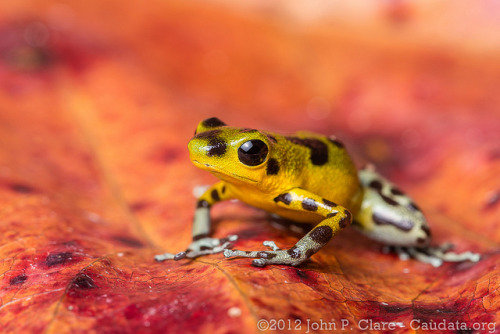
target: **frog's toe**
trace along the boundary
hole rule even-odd
[[[448,251],[454,247],[450,244],[445,244],[443,245],[434,247],[430,247],[422,249],[416,249],[417,252],[424,252],[425,255],[429,255],[442,261],[443,262],[464,262],[462,261],[478,262],[481,258],[480,254],[475,253],[468,251],[462,253],[458,253],[450,251]]]
[[[188,253],[187,251],[183,251],[185,252],[180,252],[176,254],[176,255],[172,258],[176,261],[180,260],[186,257]]]
[[[234,235],[230,235],[227,237],[218,239],[206,237],[192,242],[190,246],[184,251],[180,252],[176,254],[166,253],[159,255],[155,255],[155,260],[159,262],[167,260],[174,260],[176,261],[187,258],[192,259],[201,256],[219,253],[227,249],[232,248],[233,242],[237,240],[238,236]]]
[[[276,251],[280,249],[275,243],[274,241],[265,241],[264,240],[263,245],[270,248],[274,251]]]
[[[275,252],[281,249],[276,245],[274,241],[265,241],[264,240],[263,245],[272,249],[272,251],[271,252],[267,251],[252,251],[254,252],[237,250],[227,249],[224,250],[224,256],[228,258],[233,257],[241,257],[260,258],[260,257],[264,258],[268,256],[268,252],[269,253]]]
[[[219,244],[221,245],[218,247],[222,247],[222,249],[229,248],[231,247],[224,247],[227,246],[232,246],[232,242],[236,241],[238,238],[238,236],[236,235],[230,235],[224,238],[219,239]]]
[[[204,238],[193,242],[186,252],[184,257],[191,258],[195,258],[200,256],[214,254],[219,253],[227,249],[232,248],[233,242],[237,240],[239,236],[233,235],[226,236],[228,237],[218,239],[216,238]],[[181,256],[182,252],[177,255]]]
[[[252,265],[256,267],[265,267],[267,263],[265,259],[255,259],[252,261]]]
[[[211,253],[212,254],[219,253],[232,248],[233,246],[232,240],[233,241],[237,239],[232,239],[228,238],[227,241],[225,241],[221,244],[212,248]]]
[[[163,253],[165,254],[160,254],[155,256],[154,258],[157,262],[161,262],[167,260],[173,259],[175,258],[175,254],[169,253]]]
[[[243,251],[239,250],[235,250],[226,248],[223,253],[226,258],[235,257],[249,257],[248,255],[250,252]]]
[[[400,259],[405,261],[409,259],[409,258],[413,258],[418,261],[424,263],[430,264],[434,267],[439,267],[443,264],[443,260],[421,249],[410,247],[396,247],[396,251]]]
[[[421,248],[411,247],[397,247],[396,250],[401,260],[405,260],[411,257],[421,262],[430,264],[435,267],[439,267],[445,262],[464,262],[462,261],[478,262],[481,257],[479,254],[470,252],[457,253],[449,251],[454,246],[450,244],[444,244],[439,246]]]
[[[269,264],[279,264],[284,265],[297,266],[305,262],[307,259],[304,252],[298,252],[296,248],[292,248],[288,250],[259,251],[251,251],[231,250],[227,249],[223,251],[226,258],[235,257],[239,257],[254,258],[252,265],[259,267],[263,267]]]
[[[176,254],[168,253],[160,254],[155,256],[154,258],[157,262],[161,262],[167,260],[173,260],[177,261],[182,259],[186,257],[189,251],[189,250],[181,252],[180,252]]]

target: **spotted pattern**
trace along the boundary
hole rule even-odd
[[[300,249],[295,246],[286,251],[290,256],[290,257],[295,259],[300,257],[302,252],[301,251]]]
[[[428,226],[425,225],[421,227],[421,228],[427,236],[427,237],[431,237],[431,232]]]
[[[292,196],[288,193],[284,193],[282,194],[281,194],[275,198],[274,199],[274,200],[276,203],[281,202],[285,204],[285,205],[289,205],[292,201]]]
[[[202,122],[202,126],[207,128],[211,128],[223,126],[226,126],[226,124],[219,119],[215,117],[214,117],[206,119]]]
[[[381,196],[381,197],[387,204],[395,206],[400,204],[399,203],[393,199],[389,197],[384,195],[381,193],[378,194]]]
[[[337,204],[333,202],[326,199],[322,199],[323,203],[329,207],[336,207],[337,205]]]
[[[227,145],[225,141],[217,137],[214,137],[209,139],[207,155],[208,156],[210,157],[217,156],[219,157],[224,155],[225,154],[227,149]]]
[[[339,212],[335,212],[327,214],[326,218],[331,218],[335,217],[338,213]]]
[[[210,208],[210,203],[209,205],[208,201],[204,200],[199,200],[197,203],[197,208]]]
[[[220,197],[217,190],[215,189],[213,189],[211,193],[211,196],[213,200],[217,202],[220,201]]]
[[[287,140],[295,144],[304,146],[310,149],[310,159],[313,165],[317,165],[320,166],[326,164],[328,161],[328,148],[326,144],[320,140],[307,138],[307,139],[295,137],[287,137]]]
[[[421,212],[421,209],[413,202],[412,202],[408,204],[408,207],[413,210],[416,211]]]
[[[277,139],[273,136],[268,134],[266,134],[267,137],[271,142],[276,143],[277,143]]]
[[[325,244],[332,238],[333,234],[333,233],[332,229],[328,226],[319,226],[315,228],[310,232],[310,238],[317,243],[321,244]]]
[[[246,128],[244,128],[240,130],[239,133],[254,133],[259,131],[255,129]]]
[[[195,241],[206,238],[210,237],[209,236],[209,235],[205,233],[200,233],[202,234],[198,234],[192,237],[192,240]]]
[[[302,204],[302,208],[308,211],[316,211],[318,210],[318,206],[315,200],[308,198],[307,198],[303,200],[301,204]]]
[[[421,245],[426,245],[428,243],[428,239],[422,237],[418,237],[420,238],[417,238],[417,243]]]
[[[349,211],[345,211],[345,217],[344,217],[339,221],[339,225],[341,228],[345,228],[346,227],[350,224],[352,220],[352,216],[350,212]]]
[[[258,252],[256,255],[256,257],[266,259],[272,259],[276,257],[277,255],[275,254],[263,251],[262,252]]]
[[[216,137],[223,131],[219,130],[215,129],[217,130],[211,130],[202,132],[196,135],[195,138],[200,139],[208,139]]]
[[[335,138],[329,138],[328,140],[333,144],[339,148],[344,148],[344,144]]]
[[[368,186],[371,188],[372,188],[380,192],[382,189],[382,184],[381,182],[377,180],[374,180],[370,182]]]
[[[308,249],[306,252],[306,258],[307,258],[311,257],[314,253],[315,255],[315,251],[312,249]]]
[[[393,186],[390,190],[393,195],[398,196],[402,196],[406,195],[399,189],[394,187]]]
[[[400,204],[399,203],[393,199],[383,194],[382,191],[383,186],[381,182],[378,180],[374,180],[370,182],[368,186],[371,188],[372,188],[377,191],[379,195],[387,204],[395,206]]]
[[[399,229],[406,232],[411,230],[414,226],[414,222],[408,219],[403,219],[398,221],[394,221],[382,216],[377,214],[378,213],[373,213],[372,218],[374,222],[378,225],[390,225],[395,227]]]
[[[280,168],[278,160],[274,158],[270,158],[268,161],[266,170],[266,174],[269,175],[277,175],[279,172]]]

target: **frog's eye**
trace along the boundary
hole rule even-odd
[[[247,141],[240,146],[238,150],[238,157],[240,161],[244,164],[248,166],[257,166],[261,164],[266,160],[268,153],[268,147],[263,141],[254,139],[256,140],[251,140]]]

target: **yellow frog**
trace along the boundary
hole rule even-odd
[[[297,266],[303,263],[319,250],[338,232],[351,224],[371,238],[395,248],[402,258],[410,256],[438,267],[444,261],[478,261],[480,255],[468,252],[459,254],[448,252],[448,246],[430,247],[430,231],[424,216],[410,198],[370,168],[358,172],[350,156],[341,142],[334,137],[327,137],[316,134],[299,132],[291,137],[254,129],[230,127],[215,117],[200,122],[188,146],[192,162],[200,168],[210,171],[221,180],[210,188],[198,199],[194,217],[192,243],[186,250],[175,255],[168,253],[155,256],[156,260],[191,258],[223,251],[226,257],[246,257],[255,258],[251,264],[261,267],[270,264],[277,264]],[[290,249],[281,250],[271,240],[263,243],[272,250],[254,251],[243,251],[230,249],[237,236],[233,235],[220,239],[210,237],[210,209],[215,203],[230,199],[238,199],[252,206],[294,221],[318,224]]]

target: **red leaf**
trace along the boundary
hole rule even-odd
[[[110,0],[66,5],[44,1],[25,6],[6,1],[0,5],[0,323],[4,332],[88,332],[257,333],[268,324],[271,332],[323,332],[344,327],[354,334],[365,330],[405,332],[447,322],[444,332],[469,329],[490,333],[499,319],[499,299],[500,123],[498,47],[498,11],[473,4],[459,5],[451,1],[435,4],[383,4],[365,10],[303,7],[298,13],[291,4],[268,4],[239,10],[238,5],[192,4],[181,2],[124,3]],[[411,194],[428,215],[436,243],[453,242],[458,251],[470,250],[484,255],[479,263],[446,264],[438,268],[381,252],[381,246],[350,230],[344,231],[300,269],[282,266],[252,267],[248,259],[227,260],[220,254],[187,261],[156,263],[154,254],[180,251],[188,245],[194,204],[193,188],[216,180],[190,164],[186,144],[200,120],[214,115],[232,125],[288,132],[307,130],[340,136],[358,163],[374,162],[382,173]],[[274,240],[282,247],[292,246],[300,234],[277,228],[266,214],[238,203],[225,203],[214,207],[215,236],[238,235],[237,249],[259,250],[263,240]]]

